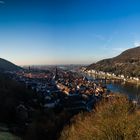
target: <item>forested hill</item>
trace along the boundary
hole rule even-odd
[[[0,58],[0,71],[12,71],[22,69],[20,67],[4,59]]]
[[[109,59],[105,59],[100,61],[96,63],[94,63],[88,66],[87,69],[91,69],[107,72],[112,72],[116,74],[116,75],[121,74],[123,74],[129,76],[136,76],[140,77],[140,46],[137,46],[139,47],[129,49],[123,52],[119,55],[115,57]]]

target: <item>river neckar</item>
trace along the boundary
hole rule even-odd
[[[98,78],[93,75],[85,74],[86,73],[82,74],[85,76],[90,80],[94,80],[96,82],[101,82],[106,85],[108,89],[112,91],[114,93],[120,93],[128,96],[128,98],[134,100],[138,100],[140,97],[140,85],[138,84],[134,84],[128,83],[122,80],[115,80],[117,81],[113,80],[110,80],[106,81],[100,78]]]

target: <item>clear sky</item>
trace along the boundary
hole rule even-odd
[[[117,55],[124,50],[128,48],[131,48],[140,44],[140,0],[0,0],[0,57],[7,59],[19,65],[38,64],[89,64],[93,62],[97,61],[101,59],[111,57]]]

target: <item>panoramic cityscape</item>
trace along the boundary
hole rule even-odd
[[[140,0],[120,0],[116,1],[110,0],[0,0],[0,140],[140,140],[140,27]]]

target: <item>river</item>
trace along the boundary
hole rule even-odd
[[[107,83],[106,85],[108,89],[115,93],[120,93],[128,96],[129,99],[136,100],[139,98],[140,100],[140,86],[131,84],[130,83],[128,84],[129,83],[119,82],[115,83],[113,82],[109,82],[111,83]],[[94,75],[89,75],[80,71],[77,72],[77,70],[73,69],[70,71],[76,72],[83,75],[84,76],[86,76],[89,80],[93,80],[96,81],[96,79]],[[64,68],[67,69],[66,65]]]
[[[120,83],[122,82],[118,83],[111,83],[107,84],[107,88],[112,91],[114,92],[118,92],[122,94],[126,95],[130,98],[128,99],[135,99],[136,100],[140,95],[140,86],[136,85],[133,85],[129,83],[130,84],[126,83]]]
[[[113,83],[115,82],[113,82],[109,82],[111,83],[107,83],[106,85],[108,89],[115,93],[120,93],[128,96],[129,99],[136,100],[139,98],[140,98],[140,86],[139,86],[135,84],[135,85],[128,83],[124,82],[126,83],[122,82]],[[92,75],[90,75],[84,74],[88,79],[96,81],[96,78]]]

